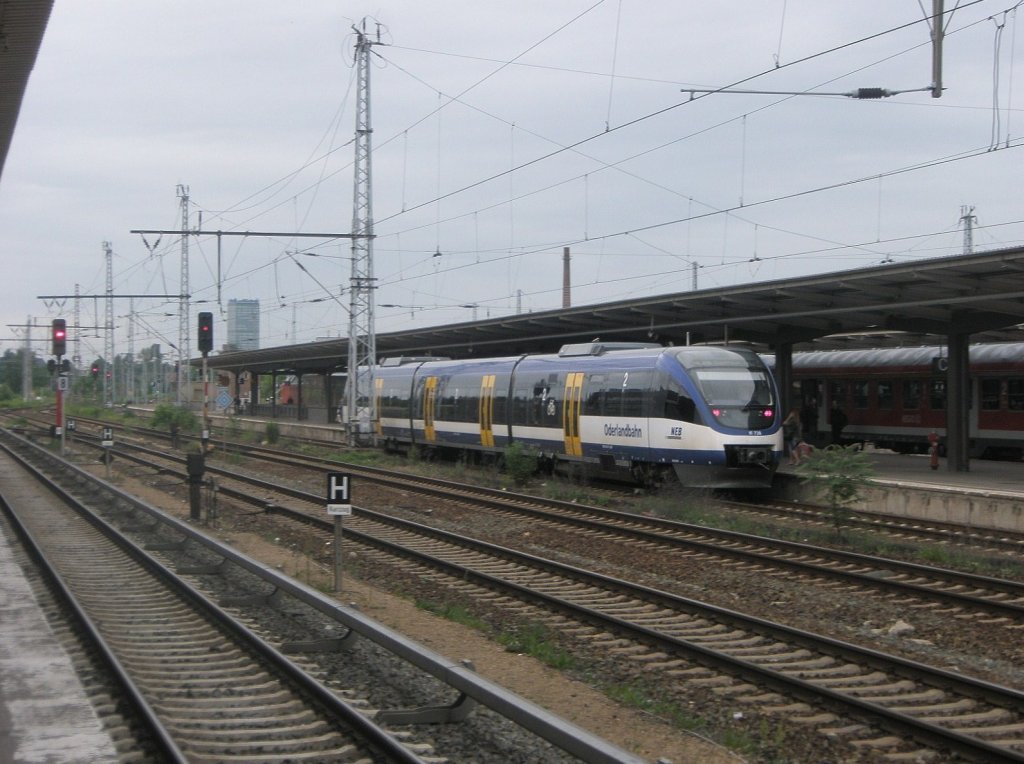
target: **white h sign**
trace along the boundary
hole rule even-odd
[[[327,473],[327,506],[328,514],[335,515],[351,515],[352,509],[350,491],[350,476],[346,473],[332,473]]]

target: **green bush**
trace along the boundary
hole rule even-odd
[[[265,430],[265,438],[267,443],[272,444],[276,444],[280,438],[280,425],[276,422],[267,422]]]
[[[536,474],[538,467],[538,455],[535,450],[517,442],[513,442],[504,450],[504,466],[507,473],[512,479],[516,485],[525,485]]]
[[[153,427],[157,429],[165,428],[170,430],[175,425],[179,431],[194,431],[198,425],[196,415],[187,409],[165,404],[160,404],[155,407],[151,422]]]
[[[861,449],[859,443],[846,447],[834,445],[814,451],[797,466],[796,471],[803,482],[809,484],[820,493],[831,512],[836,530],[841,528],[843,517],[843,509],[861,498],[864,490],[873,476],[873,466],[868,456]]]

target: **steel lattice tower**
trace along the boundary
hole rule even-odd
[[[105,360],[103,372],[103,399],[106,407],[112,407],[114,398],[114,332],[113,284],[112,249],[110,242],[103,242],[106,267],[106,288],[104,334],[104,356]]]
[[[180,291],[177,390],[176,402],[179,406],[186,401],[191,401],[189,362],[191,357],[190,350],[189,315],[190,309],[189,256],[188,247],[189,187],[182,185],[177,185],[177,193],[181,201],[181,213],[182,217],[181,228],[181,272]]]
[[[354,444],[359,438],[360,430],[366,431],[374,416],[373,367],[376,361],[376,349],[374,316],[373,235],[371,153],[370,80],[369,58],[371,46],[380,43],[371,41],[366,35],[364,30],[354,28],[357,37],[355,54],[357,71],[354,179],[350,292],[350,312],[348,366],[347,421],[350,443]]]

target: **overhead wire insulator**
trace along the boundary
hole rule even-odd
[[[843,94],[851,98],[866,100],[869,99],[879,99],[891,96],[897,94],[893,91],[890,91],[883,88],[859,88],[859,89]]]

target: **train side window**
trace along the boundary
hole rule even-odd
[[[458,401],[459,393],[458,387],[452,384],[451,378],[442,378],[439,382],[437,390],[435,418],[442,421],[451,421],[456,420],[456,409]]]
[[[523,425],[531,423],[529,418],[533,386],[530,382],[524,381],[522,377],[517,376],[513,392],[513,398],[511,407],[512,411],[512,422],[516,424]]]
[[[869,401],[869,383],[866,381],[856,381],[852,384],[853,394],[853,406],[857,409],[867,409]]]
[[[510,400],[508,396],[509,378],[507,374],[498,374],[496,378],[493,397],[493,411],[492,424],[507,424],[509,421],[510,409]]]
[[[620,416],[622,412],[622,404],[623,392],[621,387],[611,387],[604,390],[602,406],[602,414],[606,416]]]
[[[902,409],[917,409],[921,407],[922,388],[922,383],[918,380],[904,380],[902,388]]]
[[[930,384],[929,399],[929,405],[931,410],[944,410],[946,407],[946,384],[945,380],[932,380]]]
[[[602,408],[604,393],[604,388],[607,383],[606,375],[602,374],[590,374],[585,381],[585,394],[582,405],[582,414],[589,416],[598,416],[602,414]]]
[[[529,407],[528,424],[542,424],[544,420],[546,410],[548,403],[551,390],[547,382],[543,380],[534,384],[532,391],[532,396]]]
[[[879,409],[890,410],[893,408],[894,396],[894,384],[890,381],[877,381],[876,388],[878,404]]]
[[[646,371],[630,371],[623,381],[622,398],[622,416],[641,417],[647,416],[646,402],[651,385],[651,373]]]
[[[666,378],[661,381],[664,386],[664,417],[690,423],[698,422],[695,403],[681,385],[671,378]]]
[[[1007,380],[1007,405],[1009,410],[1014,411],[1024,411],[1024,379],[1017,378]]]
[[[1000,400],[1002,383],[1000,379],[988,378],[982,378],[981,383],[980,397],[981,396],[980,406],[982,410],[999,410],[1001,406]]]
[[[846,384],[842,382],[830,382],[830,400],[833,402],[838,402],[840,408],[847,408]]]

